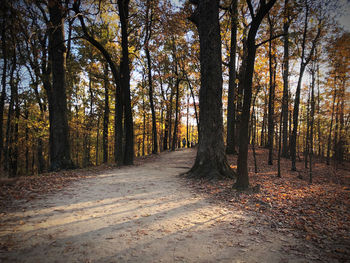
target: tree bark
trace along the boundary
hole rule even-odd
[[[177,141],[178,129],[179,109],[179,87],[180,81],[178,78],[177,72],[175,75],[177,76],[176,84],[176,91],[175,108],[175,114],[174,129],[172,142],[172,146],[171,150],[174,151],[175,151],[178,140]]]
[[[284,33],[283,40],[284,53],[283,60],[283,86],[282,109],[282,135],[282,151],[281,155],[286,158],[289,156],[288,141],[288,105],[289,83],[289,25],[290,27],[288,0],[285,0],[284,8],[284,12],[283,35]]]
[[[6,27],[5,18],[2,24],[2,30],[1,34],[2,40],[2,46],[1,44],[2,50],[3,65],[2,74],[2,87],[0,101],[0,161],[1,165],[0,166],[3,166],[2,158],[3,148],[4,139],[3,136],[3,126],[4,108],[6,93],[6,83],[7,63],[7,51],[6,44],[7,46],[6,35]],[[5,4],[4,13],[5,15],[6,10],[6,6]]]
[[[264,97],[264,103],[263,116],[261,132],[261,145],[262,147],[266,147],[266,123],[268,100],[267,92],[265,92]]]
[[[190,148],[189,130],[189,96],[187,93],[187,104],[186,111],[187,109],[186,114],[186,134],[187,148]]]
[[[150,105],[152,117],[152,138],[153,142],[152,153],[154,154],[158,153],[158,143],[157,134],[156,117],[154,104],[153,95],[153,89],[152,70],[152,66],[150,54],[149,49],[149,42],[151,38],[152,32],[152,15],[151,1],[147,0],[146,13],[146,22],[145,20],[146,28],[146,33],[144,45],[145,46],[145,50],[147,61],[148,73],[149,91],[149,95]]]
[[[104,87],[105,91],[104,102],[104,108],[103,127],[103,163],[107,163],[108,161],[108,138],[109,130],[108,132],[109,120],[109,116],[110,112],[109,105],[109,88],[108,69],[108,64],[105,65],[104,74]]]
[[[191,17],[191,21],[196,25],[199,33],[200,45],[200,62],[201,82],[199,106],[200,110],[199,114],[200,132],[199,144],[195,163],[191,170],[188,172],[188,176],[198,178],[214,179],[232,177],[233,173],[227,162],[223,137],[222,97],[222,80],[221,41],[219,19],[219,1],[207,0],[200,0],[194,12]]]
[[[311,87],[311,100],[310,119],[310,134],[309,161],[309,182],[311,185],[313,177],[312,176],[312,170],[313,150],[313,138],[314,122],[315,102],[314,94],[315,78],[315,63],[313,60],[313,63],[311,71],[312,80]]]
[[[18,123],[15,115],[15,120],[13,120],[15,109],[17,116],[18,98],[18,93],[17,86],[14,80],[14,75],[17,64],[16,55],[16,45],[14,45],[13,50],[13,58],[11,70],[10,75],[10,81],[11,95],[9,105],[7,121],[6,130],[5,158],[4,162],[5,166],[5,170],[7,170],[9,174],[9,177],[17,177],[17,167],[14,161],[14,149],[17,142],[14,138],[15,134],[15,130],[16,122]],[[18,125],[17,127],[17,134],[18,132]]]
[[[297,138],[298,124],[299,112],[300,96],[302,80],[305,69],[309,62],[316,46],[319,37],[321,32],[319,27],[316,35],[312,42],[311,50],[309,54],[305,59],[305,49],[308,26],[309,7],[307,1],[305,1],[305,9],[306,7],[305,19],[304,30],[302,39],[301,60],[299,73],[299,77],[296,91],[295,98],[293,114],[293,128],[290,145],[290,149],[292,164],[291,170],[296,172],[296,146]]]
[[[237,18],[238,14],[237,7],[237,0],[232,0],[231,9],[230,7],[231,17],[231,39],[230,50],[229,73],[229,82],[228,95],[227,118],[227,139],[226,154],[236,154],[236,136],[235,131],[236,107],[235,103],[236,89],[236,66],[237,28]]]
[[[51,60],[52,80],[52,85],[48,93],[50,121],[50,170],[56,171],[62,169],[73,168],[73,164],[70,155],[69,132],[67,116],[67,104],[65,80],[65,55],[66,49],[64,43],[64,32],[63,9],[60,1],[56,0],[49,0],[48,4],[50,17],[49,40],[49,51]]]
[[[329,165],[330,163],[330,158],[331,142],[331,138],[333,125],[333,121],[335,109],[335,105],[337,94],[336,81],[336,77],[334,77],[334,91],[332,107],[331,120],[329,129],[328,140],[327,147],[326,164]]]
[[[130,81],[129,55],[128,32],[129,6],[129,0],[118,0],[119,16],[120,16],[122,45],[122,55],[120,65],[120,73],[121,85],[124,107],[124,114],[125,136],[125,143],[123,161],[123,165],[129,165],[133,164],[134,156],[134,138],[133,119],[131,106]]]
[[[234,186],[237,189],[247,189],[249,186],[248,167],[247,163],[248,155],[248,146],[249,140],[248,136],[252,90],[252,81],[254,69],[256,49],[255,40],[257,32],[262,20],[272,7],[276,0],[271,0],[267,3],[264,1],[260,1],[259,8],[255,16],[252,5],[250,0],[247,0],[252,19],[246,43],[246,47],[244,51],[245,55],[242,57],[246,60],[243,65],[242,76],[243,78],[239,85],[242,85],[242,89],[244,89],[243,105],[239,135],[239,149],[237,167],[238,179]]]
[[[271,165],[273,164],[273,148],[274,142],[273,144],[274,132],[274,112],[275,90],[275,80],[276,70],[275,55],[272,55],[272,47],[273,27],[273,23],[271,20],[269,14],[268,16],[268,20],[270,29],[269,31],[270,35],[269,46],[269,87],[270,85],[269,94],[268,115],[268,147],[269,151],[268,158],[268,164]]]

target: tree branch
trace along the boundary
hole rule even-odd
[[[246,1],[250,12],[250,14],[253,20],[254,16],[255,18],[253,6],[252,5],[251,0],[248,0]]]
[[[120,75],[119,68],[116,66],[107,50],[103,47],[101,43],[100,43],[96,40],[88,33],[87,28],[85,24],[84,19],[79,9],[80,1],[78,0],[79,1],[75,1],[73,5],[73,9],[77,16],[81,24],[82,29],[84,34],[83,38],[85,39],[98,49],[102,54],[108,63],[111,69],[113,75],[115,79],[117,86],[120,86]]]
[[[231,66],[229,64],[229,63],[222,61],[222,64],[227,67]]]
[[[260,47],[260,46],[265,44],[266,43],[282,36],[286,36],[287,34],[282,33],[274,36],[269,39],[263,41],[258,44],[255,45],[256,48]]]

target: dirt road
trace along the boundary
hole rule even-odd
[[[299,242],[290,236],[285,236],[265,226],[253,226],[254,218],[241,211],[231,211],[197,194],[186,188],[185,179],[176,175],[187,170],[193,162],[195,154],[194,150],[182,150],[174,152],[161,154],[156,160],[141,165],[112,170],[93,178],[83,179],[58,192],[19,206],[16,212],[6,213],[0,220],[0,262],[309,262],[313,260],[289,249]]]

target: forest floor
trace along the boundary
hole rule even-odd
[[[257,149],[259,173],[250,172],[252,186],[260,183],[260,192],[237,192],[232,189],[233,181],[211,182],[189,180],[178,175],[191,167],[196,153],[196,149],[185,149],[137,160],[137,165],[120,168],[105,166],[98,168],[71,171],[0,181],[0,262],[338,262],[345,262],[350,259],[350,242],[349,170],[335,170],[322,164],[315,164],[314,184],[309,185],[307,181],[295,178],[299,174],[289,172],[289,160],[282,160],[282,178],[276,178],[276,166],[266,166],[266,149]],[[229,157],[230,164],[235,167],[235,157]],[[303,174],[302,163],[299,163],[299,173]]]

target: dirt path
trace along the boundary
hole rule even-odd
[[[0,262],[311,262],[310,257],[306,258],[295,251],[291,254],[291,247],[300,242],[289,236],[285,236],[264,226],[255,227],[252,223],[254,218],[239,211],[231,211],[189,190],[177,175],[190,167],[193,161],[195,152],[191,150],[181,150],[176,152],[161,154],[157,160],[142,165],[113,170],[95,177],[78,181],[61,191],[18,207],[18,211],[5,214],[0,221]]]

